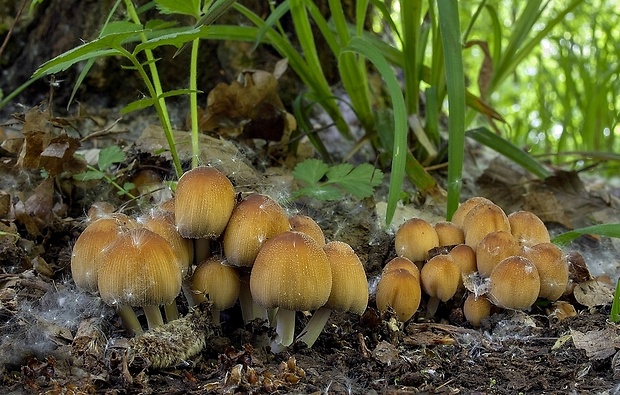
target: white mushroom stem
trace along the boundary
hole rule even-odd
[[[179,318],[179,314],[178,309],[176,303],[177,302],[173,300],[172,302],[164,305],[164,310],[166,318],[166,322],[170,322]]]
[[[318,337],[323,330],[332,312],[331,308],[322,307],[315,311],[311,318],[308,322],[303,330],[297,340],[304,342],[309,348],[313,346]]]
[[[276,314],[276,319],[277,323],[276,328],[276,332],[278,336],[276,342],[281,344],[282,346],[286,347],[290,346],[293,342],[294,338],[295,324],[295,311],[288,310],[281,308],[279,308]]]
[[[242,279],[240,289],[239,301],[243,320],[246,324],[254,319],[254,311],[253,306],[254,302],[251,295],[249,283],[246,279]]]
[[[434,316],[437,311],[440,301],[440,299],[436,297],[430,297],[427,303],[426,316],[429,318]]]
[[[164,324],[163,320],[159,306],[147,305],[142,307],[146,316],[149,329],[151,329]]]
[[[115,308],[117,313],[121,319],[126,330],[130,336],[138,335],[143,333],[143,330],[139,321],[135,313],[131,307],[127,305],[120,305]]]

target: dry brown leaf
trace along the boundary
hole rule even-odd
[[[615,330],[611,328],[607,328],[600,330],[592,330],[585,333],[571,329],[571,335],[576,348],[584,350],[589,358],[594,359],[604,359],[615,354],[617,348],[620,348],[620,338]]]
[[[54,189],[53,178],[47,178],[42,181],[35,189],[32,195],[24,202],[19,202],[14,205],[16,219],[20,222],[25,225],[28,231],[32,235],[37,236],[42,234],[42,230],[49,225],[54,217],[53,211],[54,203],[53,199]]]
[[[396,347],[390,343],[385,341],[382,341],[377,344],[371,355],[378,361],[389,366],[393,362],[397,361],[399,357],[398,351]]]
[[[591,307],[606,305],[612,303],[614,291],[610,285],[596,280],[590,280],[579,284],[573,289],[573,294],[577,302],[584,306]]]

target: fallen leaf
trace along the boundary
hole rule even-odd
[[[385,341],[380,341],[372,352],[373,357],[378,361],[389,366],[392,362],[398,360],[399,356],[398,350],[395,346],[390,343]]]
[[[615,354],[617,348],[620,348],[620,338],[615,330],[611,328],[606,328],[601,330],[594,330],[584,333],[577,330],[571,330],[571,335],[576,348],[584,350],[589,358],[594,359],[604,359]]]
[[[590,307],[606,305],[612,303],[614,290],[606,283],[595,280],[590,280],[579,284],[573,289],[573,294],[577,302],[584,306]]]

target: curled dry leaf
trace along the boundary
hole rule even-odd
[[[610,285],[596,280],[590,280],[579,284],[573,289],[573,294],[577,302],[583,306],[592,307],[606,305],[612,303],[614,291]]]
[[[589,358],[595,360],[607,358],[615,354],[617,349],[620,348],[620,337],[617,332],[617,331],[609,327],[601,330],[592,330],[584,333],[577,330],[571,330],[571,335],[576,348],[584,350]]]

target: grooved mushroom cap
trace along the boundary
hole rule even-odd
[[[222,256],[216,256],[200,263],[192,275],[190,282],[192,293],[196,302],[200,303],[206,300],[210,300],[215,308],[219,310],[223,310],[231,307],[235,304],[240,292],[240,280],[237,272],[234,268],[227,265]]]
[[[175,220],[179,233],[186,238],[217,238],[224,230],[228,222],[235,204],[235,191],[232,184],[228,178],[215,168],[205,166],[192,169],[183,174],[179,180],[174,201],[175,209]]]
[[[396,254],[407,258],[414,262],[418,261],[422,261],[428,258],[429,254],[429,250],[439,246],[439,239],[437,233],[432,225],[423,219],[417,218],[411,218],[400,226],[395,235],[395,244]]]
[[[492,201],[486,198],[477,196],[471,198],[460,204],[456,211],[454,213],[450,221],[457,226],[462,228],[464,224],[464,220],[467,214],[476,206],[482,203],[487,204],[492,203]]]
[[[478,272],[483,276],[489,277],[494,267],[502,260],[510,256],[518,255],[520,248],[518,242],[511,233],[504,231],[496,231],[488,234],[479,242],[476,248],[476,259]]]
[[[231,265],[251,267],[261,247],[268,239],[286,231],[290,230],[289,220],[281,206],[269,197],[261,194],[254,194],[247,197],[235,207],[223,237],[224,256]]]
[[[267,240],[260,250],[253,265],[250,278],[250,289],[254,300],[264,308],[279,308],[291,311],[315,310],[324,305],[329,298],[332,286],[332,274],[330,264],[326,254],[310,236],[299,232],[287,231]]]
[[[448,253],[454,260],[461,269],[461,274],[466,276],[476,271],[477,271],[476,258],[476,253],[472,248],[465,244],[457,245]]]
[[[463,312],[466,319],[472,326],[476,327],[480,327],[482,320],[490,316],[491,310],[491,304],[489,300],[484,296],[479,296],[477,297],[473,294],[469,294],[464,303],[463,308]]]
[[[305,233],[313,238],[321,247],[325,246],[326,242],[324,234],[322,230],[315,220],[308,216],[298,214],[290,217],[289,221],[291,228],[291,230],[300,232]]]
[[[404,257],[395,257],[386,264],[383,269],[381,273],[385,273],[389,271],[399,269],[403,269],[409,272],[419,280],[420,272],[417,265],[410,260]]]
[[[98,274],[102,252],[122,234],[132,228],[137,228],[138,224],[131,218],[126,215],[117,213],[108,215],[95,220],[89,224],[79,236],[74,245],[71,258],[71,268],[72,276],[77,286],[90,292],[96,292],[98,289],[97,283],[98,279]]]
[[[561,249],[552,243],[541,243],[530,247],[522,247],[521,255],[530,260],[537,268],[540,278],[540,290],[539,297],[545,298],[552,301],[559,299],[565,292],[569,277],[569,267],[565,256]]]
[[[490,277],[490,288],[488,296],[491,301],[498,306],[509,309],[522,310],[526,309],[532,306],[538,297],[540,289],[540,277],[535,265],[529,260],[520,256],[511,256],[501,261],[493,270]]]
[[[165,239],[157,234],[144,228],[130,230],[122,235],[103,252],[98,279],[99,292],[104,302],[114,306],[124,305],[135,306],[155,306],[169,303],[174,300],[180,291],[182,278],[179,259]]]
[[[407,269],[393,268],[395,269],[384,272],[381,277],[377,286],[376,297],[377,308],[382,312],[385,312],[389,306],[393,309],[401,322],[406,322],[413,316],[418,309],[421,299],[421,289],[419,279],[413,275]]]
[[[550,243],[550,235],[545,225],[541,219],[533,213],[526,211],[517,211],[508,215],[511,232],[521,245],[530,247],[540,243]]]
[[[464,219],[463,225],[463,229],[465,236],[465,244],[475,249],[480,241],[489,233],[500,230],[510,232],[510,225],[506,214],[500,207],[492,203],[481,203],[472,208],[467,214]]]
[[[463,244],[465,239],[464,234],[461,228],[451,222],[445,221],[435,223],[434,227],[437,233],[439,241],[439,246],[450,246],[454,245]]]
[[[461,271],[451,255],[436,255],[425,263],[420,273],[420,279],[425,293],[442,301],[445,302],[452,298],[457,291],[461,278]]]
[[[368,284],[366,274],[363,266],[359,258],[352,248],[346,243],[338,241],[333,241],[326,244],[323,249],[326,254],[331,267],[332,277],[332,286],[330,296],[324,307],[341,312],[348,311],[361,315],[366,309],[368,302]]]

